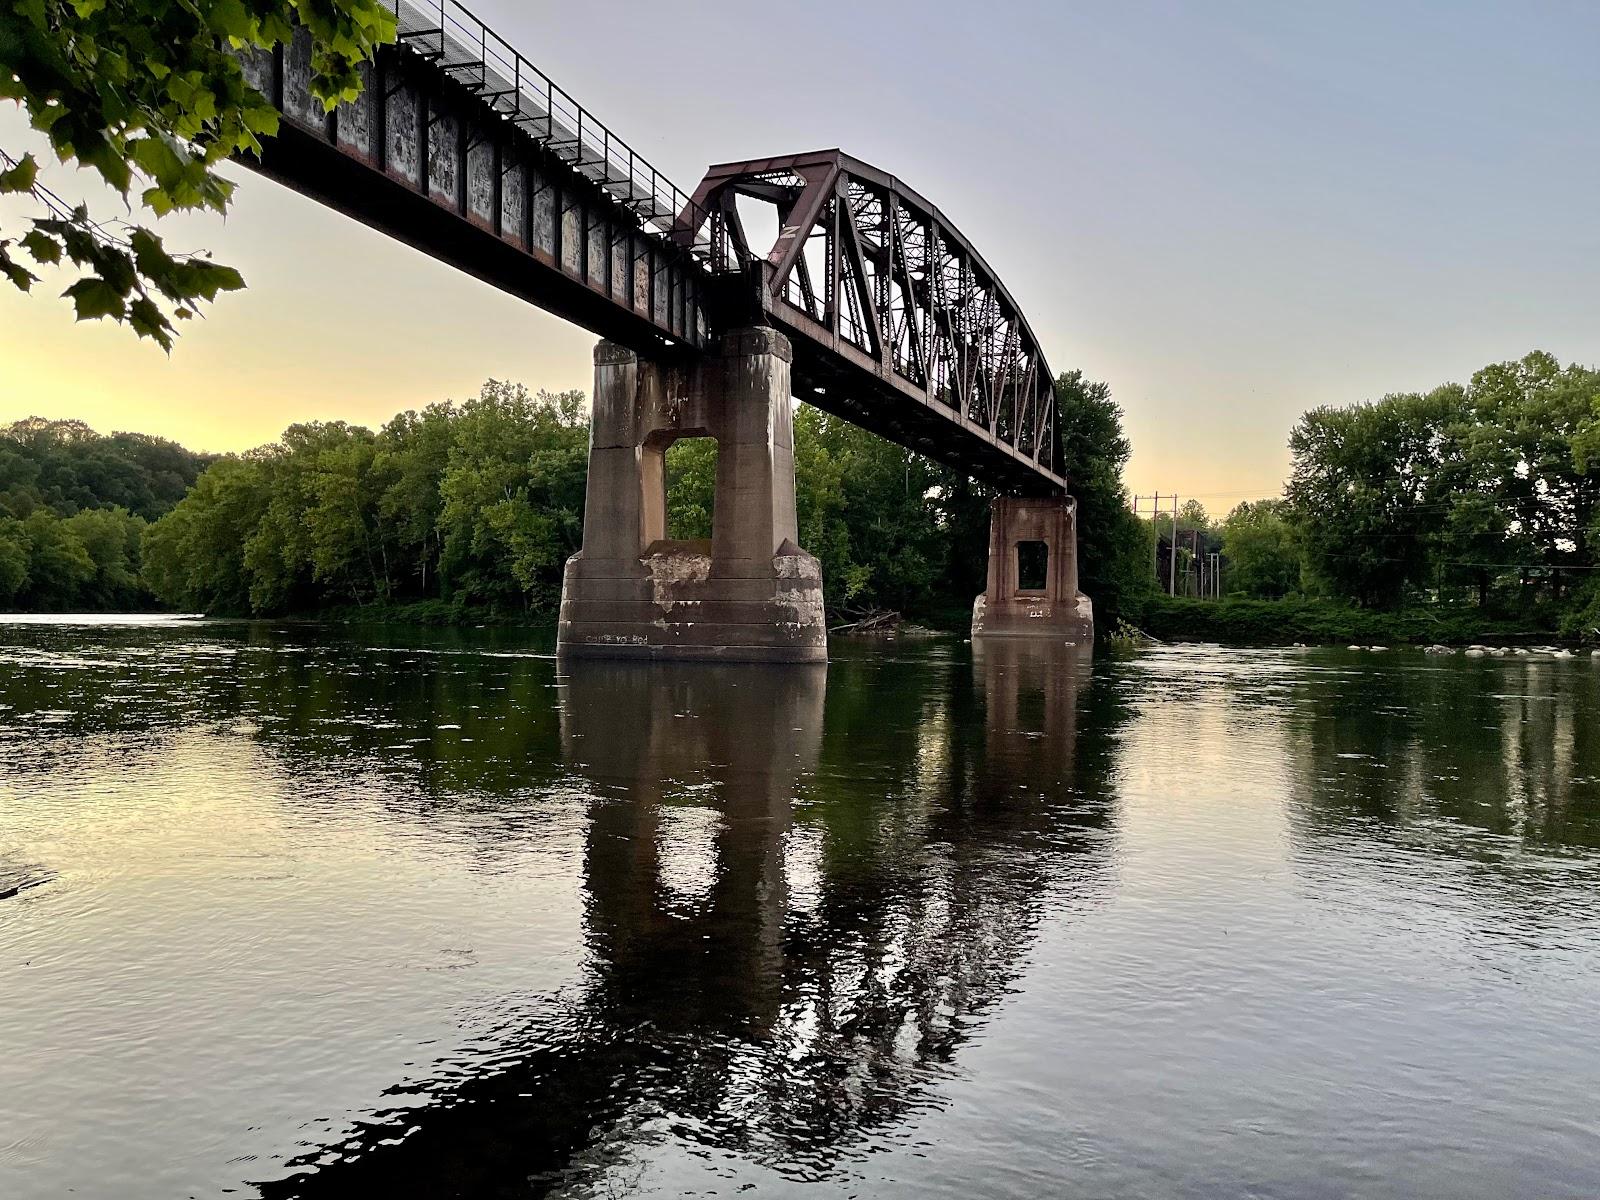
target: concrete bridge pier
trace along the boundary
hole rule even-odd
[[[1036,498],[1001,496],[992,502],[986,591],[975,599],[971,632],[974,639],[1002,637],[1035,638],[1077,644],[1090,643],[1093,637],[1092,601],[1078,590],[1077,543],[1075,501],[1069,497]]]
[[[827,660],[820,563],[797,546],[790,377],[791,347],[782,333],[755,326],[726,333],[716,352],[687,367],[654,362],[607,341],[597,345],[583,545],[565,566],[557,652],[569,656],[816,662]],[[667,539],[665,451],[679,437],[712,437],[717,444],[713,533],[709,542]]]

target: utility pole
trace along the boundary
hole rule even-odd
[[[1178,495],[1174,493],[1173,498],[1171,552],[1169,558],[1169,595],[1176,596],[1176,574],[1178,539],[1179,534],[1178,525]]]
[[[1153,578],[1159,587],[1160,580],[1159,563],[1159,529],[1157,523],[1159,511],[1160,494],[1158,491],[1154,496],[1151,520],[1152,536],[1152,566]]]

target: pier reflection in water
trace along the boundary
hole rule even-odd
[[[592,787],[583,856],[586,966],[579,991],[542,1002],[481,1069],[458,1081],[406,1081],[433,1099],[298,1158],[286,1180],[263,1186],[268,1195],[418,1194],[523,1195],[675,1171],[674,1158],[731,1153],[791,1181],[828,1178],[883,1138],[895,1139],[914,1110],[939,1103],[940,1078],[1013,981],[1052,889],[1093,887],[1105,864],[1101,838],[1074,838],[1067,826],[1076,707],[1089,664],[1081,651],[1042,659],[1009,647],[974,659],[974,672],[942,670],[943,692],[908,692],[892,682],[908,670],[925,679],[926,662],[864,661],[839,670],[831,697],[826,666],[572,664],[562,679],[561,743],[566,763]],[[1082,833],[1102,828],[1105,807],[1081,804]],[[864,741],[899,753],[861,755]],[[967,725],[960,712],[989,715]]]

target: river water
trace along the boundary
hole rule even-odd
[[[572,664],[510,634],[347,633],[163,619],[0,623],[0,1197],[668,1196],[1127,1197],[1596,1197],[1600,1172],[1600,664],[1582,660],[1428,658],[1419,654],[1166,648],[1119,657],[947,642],[837,647],[827,668]]]

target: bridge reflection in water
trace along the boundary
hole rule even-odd
[[[933,692],[895,684],[928,677],[928,665],[875,657],[824,666],[575,663],[565,678],[560,740],[568,765],[593,796],[584,847],[586,970],[572,994],[507,999],[497,1049],[460,1076],[408,1082],[391,1090],[429,1101],[391,1110],[336,1144],[300,1156],[286,1179],[260,1185],[265,1195],[531,1195],[623,1179],[631,1163],[674,1138],[701,1152],[731,1153],[795,1180],[828,1177],[904,1126],[917,1111],[937,1106],[948,1067],[1021,974],[1043,912],[1097,900],[1109,882],[1108,801],[1079,777],[1074,754],[1088,665],[1083,653],[1010,643],[980,648],[972,662],[948,661]]]

